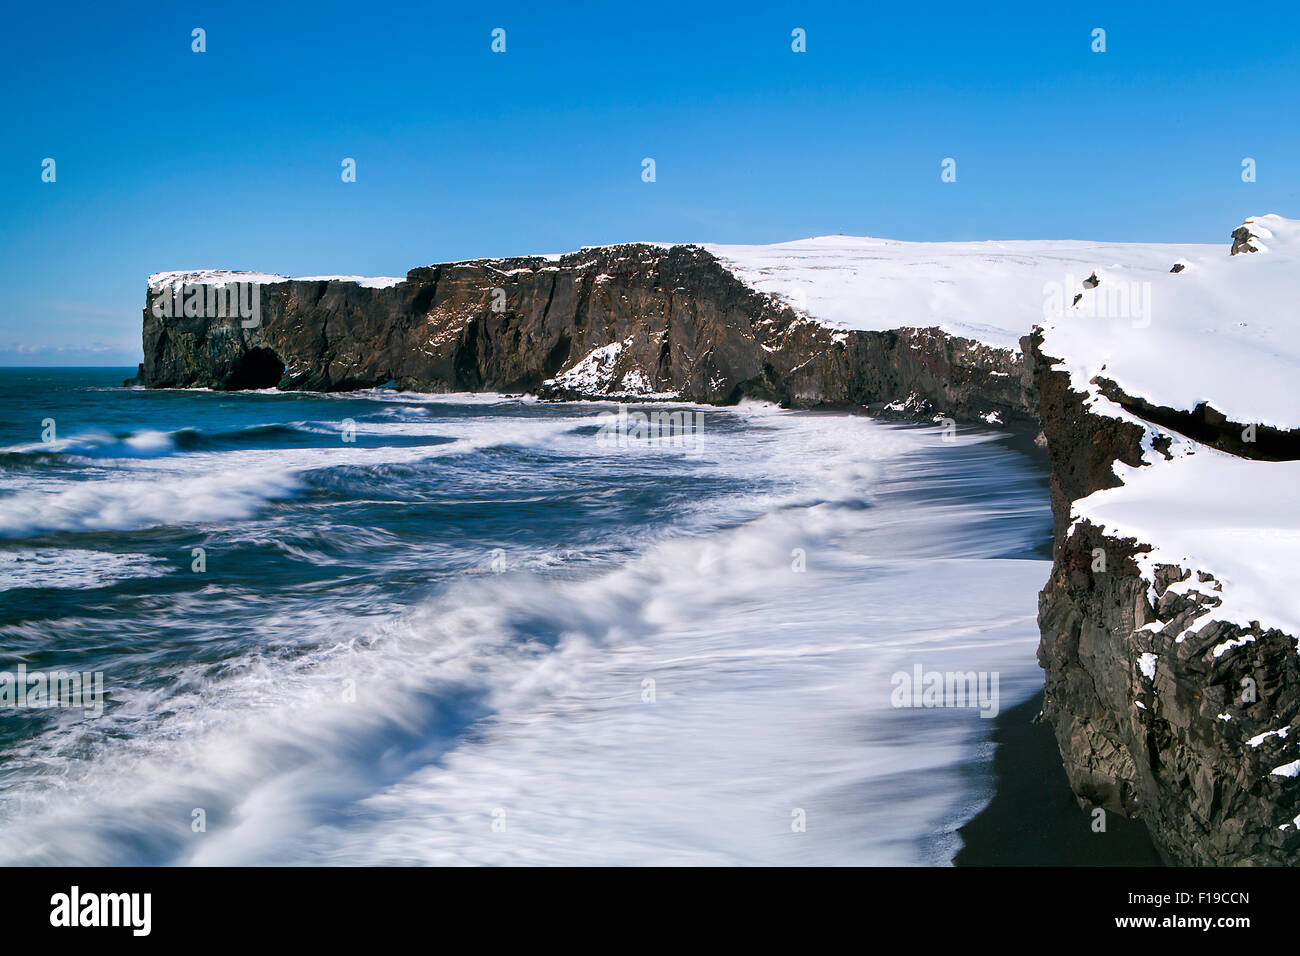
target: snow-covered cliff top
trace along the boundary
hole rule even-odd
[[[1184,270],[1150,279],[1150,322],[1134,322],[1128,316],[1085,316],[1084,302],[1045,328],[1042,351],[1070,373],[1072,387],[1088,395],[1089,411],[1135,423],[1145,430],[1143,466],[1114,465],[1123,485],[1074,501],[1072,518],[1087,520],[1113,537],[1130,537],[1152,547],[1140,562],[1149,581],[1160,563],[1208,573],[1216,579],[1222,605],[1190,626],[1193,631],[1209,620],[1233,621],[1247,628],[1253,620],[1300,638],[1300,614],[1294,598],[1300,591],[1300,509],[1292,504],[1300,473],[1300,461],[1253,460],[1226,453],[1138,418],[1101,394],[1096,380],[1111,379],[1129,395],[1179,410],[1190,410],[1203,400],[1238,424],[1268,424],[1285,429],[1300,427],[1300,241],[1300,222],[1269,215],[1246,220],[1255,251],[1231,256],[1227,246],[1185,258]],[[1100,284],[1084,296],[1144,278],[1131,268],[1105,270]],[[1232,652],[1233,643],[1214,647],[1215,657]],[[1157,436],[1168,440],[1167,452],[1154,447]],[[1195,576],[1181,588],[1195,588]]]
[[[818,321],[836,328],[880,331],[904,327],[934,327],[995,346],[1018,350],[1018,339],[1043,321],[1047,287],[1071,287],[1070,295],[1092,271],[1122,266],[1147,280],[1167,273],[1176,260],[1187,257],[1227,256],[1227,245],[1115,243],[1066,240],[1030,240],[962,242],[909,242],[845,236],[829,236],[769,245],[708,245],[704,246],[752,288],[776,295]]]
[[[1052,241],[918,243],[838,236],[759,246],[707,245],[746,284],[783,299],[817,321],[836,328],[874,330],[931,326],[1007,349],[1037,325],[1044,330],[1043,354],[1058,359],[1093,412],[1129,420],[1147,430],[1145,466],[1115,465],[1124,485],[1075,501],[1073,515],[1153,547],[1143,560],[1148,578],[1160,562],[1211,573],[1221,585],[1223,604],[1211,617],[1247,625],[1253,620],[1300,635],[1294,596],[1300,589],[1300,510],[1285,504],[1300,479],[1300,462],[1267,462],[1235,457],[1143,421],[1101,395],[1098,380],[1111,380],[1130,397],[1183,411],[1205,402],[1234,421],[1300,429],[1300,222],[1269,214],[1245,220],[1254,250],[1232,255],[1228,227],[1221,244],[1193,245]],[[1171,440],[1167,457],[1150,446],[1157,434]]]
[[[1128,395],[1177,409],[1189,409],[1204,401],[1234,420],[1300,428],[1300,350],[1300,222],[1269,214],[1246,220],[1257,251],[1231,255],[1227,229],[1222,244],[1147,244],[1062,240],[917,243],[844,236],[823,237],[761,246],[705,245],[749,286],[783,299],[817,321],[836,328],[871,330],[933,326],[995,346],[1016,349],[1019,338],[1036,326],[1045,328],[1045,353],[1063,360],[1080,392],[1098,374],[1116,382]],[[1090,289],[1082,284],[1095,273],[1100,282]]]
[[[1174,435],[1168,460],[1155,451],[1147,452],[1147,464],[1136,468],[1119,463],[1115,468],[1124,485],[1097,492],[1074,503],[1073,518],[1085,519],[1115,537],[1129,537],[1152,546],[1140,563],[1148,580],[1153,581],[1156,564],[1171,564],[1212,574],[1222,587],[1222,605],[1190,627],[1195,630],[1208,620],[1226,620],[1248,628],[1252,620],[1300,637],[1300,607],[1294,598],[1300,588],[1300,510],[1289,504],[1300,481],[1300,461],[1257,461],[1240,458]],[[1232,649],[1225,646],[1215,649],[1215,657]],[[1195,574],[1184,588],[1196,588]]]
[[[354,282],[365,288],[387,288],[406,281],[405,277],[319,276],[292,277],[276,274],[246,271],[218,270],[183,270],[157,273],[149,275],[148,286],[151,291],[156,291],[166,286],[173,286],[179,284],[220,286],[232,283],[249,283],[268,284],[291,281],[331,281]]]
[[[1080,392],[1098,375],[1115,382],[1127,395],[1175,409],[1191,409],[1203,401],[1233,421],[1271,425],[1282,429],[1300,428],[1300,274],[1300,222],[1269,214],[1246,220],[1256,251],[1229,255],[1229,245],[1193,248],[1181,257],[1186,267],[1177,274],[1159,273],[1123,261],[1112,267],[1099,265],[1101,284],[1088,292],[1077,309],[1068,308],[1044,325],[1044,354],[1060,359]],[[1139,298],[1147,314],[1138,316],[1131,302]],[[1115,308],[1127,295],[1129,308]],[[1106,315],[1093,314],[1104,304]]]

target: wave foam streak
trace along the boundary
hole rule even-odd
[[[891,674],[912,669],[999,671],[1004,709],[1037,689],[1035,597],[1048,565],[1027,555],[1046,522],[1038,491],[1021,487],[1030,469],[1012,454],[972,441],[943,445],[936,430],[893,428],[864,419],[741,409],[717,432],[695,469],[728,477],[733,494],[682,504],[671,527],[626,527],[619,554],[594,568],[524,562],[504,574],[466,575],[415,606],[376,618],[338,615],[327,600],[263,619],[262,639],[285,648],[294,632],[332,636],[275,656],[254,645],[220,667],[179,674],[171,686],[128,690],[94,727],[69,725],[8,755],[0,801],[0,858],[9,863],[936,863],[951,859],[959,827],[988,795],[988,723],[970,709],[905,710],[891,706]],[[568,420],[547,433],[546,454],[618,476],[628,460],[600,456]],[[492,448],[500,439],[474,441],[466,420],[456,440]],[[946,474],[963,494],[934,493]],[[195,809],[203,810],[206,831],[192,829]],[[806,832],[791,829],[802,811]]]

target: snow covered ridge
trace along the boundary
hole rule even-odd
[[[291,277],[282,275],[247,271],[213,270],[180,270],[149,275],[148,285],[149,291],[158,291],[168,286],[185,285],[203,285],[222,286],[234,283],[272,284],[293,281],[328,281],[353,282],[364,288],[388,288],[406,281],[406,277],[318,276]]]
[[[1124,484],[1096,492],[1073,503],[1072,522],[1087,521],[1110,537],[1131,538],[1145,546],[1137,561],[1153,607],[1159,604],[1154,585],[1158,566],[1167,565],[1213,576],[1213,583],[1199,582],[1195,573],[1174,589],[1183,594],[1194,589],[1218,599],[1216,605],[1191,623],[1174,639],[1178,642],[1210,621],[1226,621],[1248,630],[1254,623],[1300,638],[1300,607],[1294,597],[1300,593],[1300,509],[1294,490],[1300,486],[1300,461],[1255,461],[1234,456],[1142,421],[1101,398],[1090,405],[1089,410],[1139,423],[1146,431],[1143,465],[1134,468],[1117,461],[1113,469]],[[1233,647],[1221,644],[1212,651],[1217,659]],[[1155,448],[1155,441],[1168,442],[1164,452]]]
[[[1055,302],[1080,291],[1080,283],[1098,270],[1122,269],[1125,280],[1153,281],[1167,275],[1175,262],[1227,258],[1227,245],[1125,243],[1058,240],[943,242],[906,242],[862,237],[829,236],[768,245],[707,245],[703,246],[749,286],[777,297],[830,328],[873,331],[937,327],[948,333],[1018,352],[1020,338],[1042,323]]]
[[[1068,301],[1061,315],[1043,323],[1043,354],[1059,359],[1077,392],[1095,392],[1094,379],[1106,379],[1128,396],[1170,409],[1191,410],[1204,403],[1233,422],[1262,425],[1284,430],[1300,428],[1300,264],[1300,222],[1268,214],[1246,220],[1244,227],[1251,238],[1241,254],[1229,255],[1229,246],[1185,247],[1177,258],[1181,269],[1171,272],[1175,259],[1166,258],[1164,270],[1152,270],[1146,263],[1096,262],[1101,284],[1090,290],[1078,289],[1083,298],[1075,308]],[[1110,289],[1144,290],[1148,315],[1087,314],[1088,303]]]
[[[1300,223],[1269,214],[1226,229],[1223,245],[1183,252],[1160,271],[1128,262],[1100,263],[1068,289],[1044,289],[1044,318],[1028,346],[1055,485],[1053,507],[1058,533],[1052,574],[1040,597],[1041,653],[1047,680],[1046,707],[1075,793],[1142,817],[1166,858],[1178,863],[1295,865],[1300,859],[1300,733],[1300,657],[1300,507],[1294,490],[1300,480],[1300,404],[1294,389],[1300,369]]]
[[[1196,810],[1205,825],[1230,835],[1224,838],[1240,860],[1294,865],[1299,851],[1294,843],[1275,851],[1252,828],[1293,834],[1300,826],[1298,795],[1257,781],[1295,777],[1300,771],[1294,729],[1300,728],[1293,677],[1300,645],[1300,509],[1294,492],[1300,479],[1300,461],[1253,460],[1226,453],[1138,418],[1109,400],[1095,395],[1087,401],[1087,413],[1116,418],[1143,428],[1141,465],[1113,464],[1121,484],[1073,501],[1065,549],[1079,553],[1098,541],[1102,548],[1092,551],[1094,572],[1098,555],[1131,554],[1144,595],[1126,648],[1110,658],[1110,675],[1134,664],[1141,677],[1128,686],[1134,705],[1175,731],[1152,765],[1187,767],[1192,778],[1212,779],[1232,796],[1226,803]],[[1217,722],[1241,724],[1241,732],[1206,730],[1209,713]],[[1222,864],[1226,861],[1207,851],[1181,861]],[[1095,604],[1089,611],[1104,623],[1107,613]],[[1132,730],[1145,735],[1148,724],[1137,722]],[[1129,744],[1129,753],[1142,754],[1141,747]],[[1245,830],[1249,837],[1230,837]]]
[[[1088,412],[1132,423],[1143,430],[1141,466],[1115,462],[1114,471],[1123,484],[1074,501],[1071,530],[1084,519],[1112,538],[1132,538],[1148,548],[1138,561],[1144,580],[1154,582],[1158,566],[1170,565],[1213,576],[1211,586],[1189,579],[1180,590],[1213,590],[1216,605],[1195,621],[1177,641],[1210,621],[1231,622],[1245,629],[1255,624],[1300,638],[1300,510],[1294,490],[1300,486],[1300,460],[1259,460],[1252,457],[1253,424],[1300,429],[1300,224],[1271,214],[1245,221],[1254,252],[1230,256],[1225,245],[1209,256],[1188,254],[1180,271],[1151,280],[1151,321],[1145,327],[1123,317],[1087,318],[1071,313],[1044,327],[1041,352],[1068,373],[1072,389],[1085,395]],[[1103,394],[1110,384],[1153,405],[1188,412],[1203,403],[1225,415],[1242,454],[1230,454],[1137,416]],[[1134,274],[1121,265],[1107,269],[1093,292]],[[1216,658],[1253,639],[1248,637],[1213,648]]]

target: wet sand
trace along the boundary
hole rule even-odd
[[[1107,813],[1105,833],[1092,832],[1092,814],[1080,808],[1068,784],[1053,732],[1047,723],[1031,723],[1043,705],[1041,691],[1028,701],[997,716],[993,738],[997,746],[994,757],[995,795],[986,808],[958,831],[966,844],[953,860],[955,866],[1162,866],[1161,860],[1141,822]]]

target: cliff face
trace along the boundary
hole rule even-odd
[[[545,398],[635,400],[674,399],[727,405],[749,395],[795,406],[905,404],[909,414],[947,414],[959,420],[1033,421],[1028,371],[1018,352],[987,346],[933,329],[901,329],[885,332],[833,331],[774,298],[750,289],[701,247],[635,244],[586,250],[556,259],[534,257],[466,262],[413,269],[404,282],[376,289],[352,281],[286,280],[260,284],[260,319],[254,328],[236,319],[159,316],[159,304],[184,277],[151,284],[144,312],[142,383],[152,387],[257,388],[340,390],[393,384],[412,391],[532,391]]]
[[[1204,865],[1300,863],[1300,668],[1297,653],[1300,619],[1294,612],[1300,519],[1291,490],[1300,479],[1300,404],[1294,398],[1294,303],[1300,290],[1300,223],[1265,215],[1234,230],[1232,248],[1187,257],[1163,275],[1139,276],[1117,265],[1081,293],[1075,304],[1108,290],[1125,293],[1087,312],[1059,314],[1022,341],[1036,383],[1042,427],[1052,468],[1051,497],[1056,535],[1053,572],[1039,599],[1040,661],[1046,673],[1045,716],[1054,728],[1069,779],[1082,804],[1140,817],[1169,862]],[[1140,316],[1121,307],[1140,294],[1147,308]]]
[[[1162,854],[1172,863],[1188,865],[1293,865],[1300,861],[1300,788],[1288,773],[1288,730],[1300,720],[1300,677],[1296,637],[1252,621],[1249,627],[1218,616],[1224,587],[1204,568],[1151,560],[1152,544],[1107,529],[1074,513],[1074,504],[1096,492],[1121,486],[1114,463],[1155,468],[1179,433],[1115,415],[1117,408],[1098,409],[1089,395],[1071,389],[1068,375],[1043,353],[1041,333],[1025,339],[1041,398],[1042,422],[1052,467],[1051,494],[1056,534],[1052,575],[1039,597],[1040,661],[1046,676],[1044,715],[1054,727],[1068,777],[1082,804],[1143,819]],[[1220,444],[1230,444],[1243,428],[1227,423]],[[1200,417],[1187,412],[1181,423],[1196,431]]]

